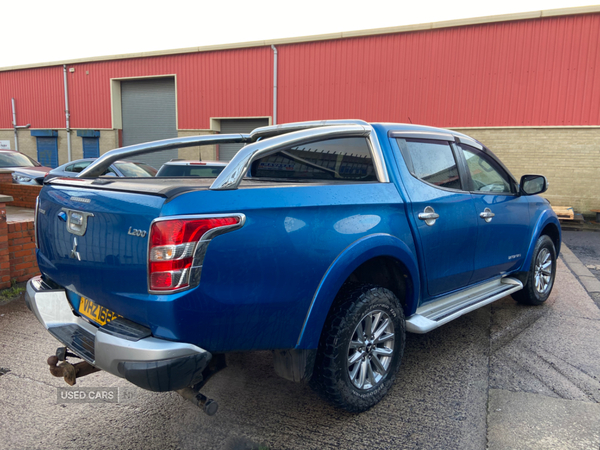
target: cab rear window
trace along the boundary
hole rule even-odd
[[[313,180],[368,181],[377,181],[369,144],[364,137],[325,140],[305,145],[291,147],[253,162],[251,169],[251,178],[290,179]]]

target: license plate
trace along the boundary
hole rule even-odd
[[[96,304],[88,298],[81,297],[79,308],[79,312],[84,316],[88,318],[102,326],[118,317],[123,317],[119,315],[106,308]]]

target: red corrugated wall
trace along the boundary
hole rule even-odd
[[[358,118],[370,121],[411,122],[448,127],[600,125],[600,13],[466,26],[424,31],[285,45],[279,45],[278,118],[279,123],[304,120],[344,118]],[[72,128],[111,128],[110,79],[177,74],[178,128],[183,129],[208,129],[211,117],[272,116],[273,53],[269,46],[222,51],[69,65],[76,72],[68,74]],[[64,97],[61,67],[0,72],[0,128],[11,128],[10,97],[16,97],[19,124],[31,123],[33,128],[64,128]]]
[[[279,122],[318,119],[358,118],[370,121],[410,122],[446,127],[600,125],[600,14],[593,14],[459,27],[435,30],[280,46]]]

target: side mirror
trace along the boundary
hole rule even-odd
[[[534,195],[539,194],[545,192],[548,188],[548,183],[547,179],[543,176],[539,175],[523,175],[521,178],[519,191],[520,195]]]

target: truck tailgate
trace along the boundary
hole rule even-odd
[[[166,198],[162,196],[118,191],[99,190],[61,185],[45,185],[40,194],[37,218],[38,260],[40,270],[53,281],[79,296],[84,296],[118,313],[124,297],[147,296],[147,258],[148,234],[152,220],[159,216]]]

